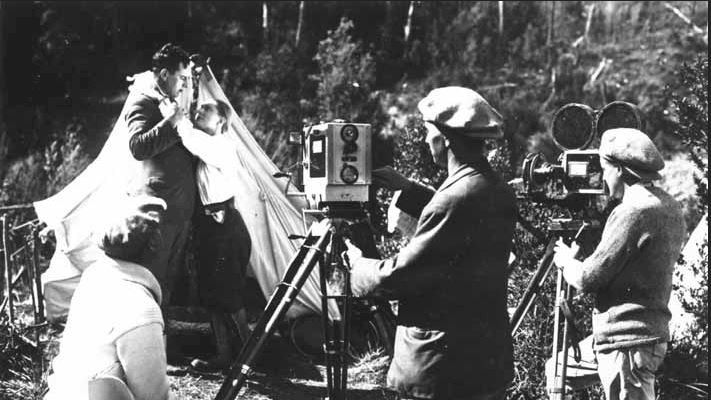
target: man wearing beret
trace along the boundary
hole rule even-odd
[[[668,326],[671,315],[667,305],[671,294],[673,269],[683,243],[685,228],[681,207],[671,196],[652,182],[661,178],[658,172],[665,166],[661,155],[647,135],[637,129],[618,128],[608,130],[603,134],[599,150],[604,179],[611,197],[622,200],[609,217],[603,231],[600,243],[590,257],[581,262],[575,259],[579,248],[575,243],[570,247],[561,241],[557,243],[554,262],[563,272],[566,281],[578,289],[596,295],[593,319],[593,347],[597,361],[597,371],[608,400],[629,399],[655,399],[654,374],[663,361],[670,336]],[[549,389],[553,379],[549,375]],[[574,383],[567,382],[571,387],[576,388]]]
[[[374,171],[374,184],[393,190],[403,190],[396,206],[418,219],[417,228],[409,244],[395,257],[385,260],[366,259],[350,241],[346,242],[352,270],[351,282],[354,295],[378,295],[399,301],[398,324],[396,333],[394,355],[388,374],[388,385],[396,389],[403,399],[503,399],[513,373],[512,346],[506,305],[507,291],[507,263],[511,248],[517,212],[514,193],[491,167],[483,153],[485,139],[502,137],[502,116],[475,91],[460,87],[446,87],[433,90],[418,105],[428,133],[426,139],[434,161],[448,170],[448,179],[435,191],[409,180],[390,168]]]

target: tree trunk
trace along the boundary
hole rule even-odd
[[[499,17],[499,32],[500,36],[503,36],[504,26],[504,2],[502,1],[498,1]]]
[[[408,12],[407,20],[406,24],[404,28],[404,41],[407,43],[409,39],[411,32],[412,17],[414,12],[415,2],[416,1],[410,1]]]
[[[268,12],[268,7],[267,2],[263,2],[262,5],[262,18],[263,40],[263,47],[266,48],[268,44],[269,31]]]
[[[587,7],[587,17],[584,34],[584,41],[589,43],[589,34],[591,27],[593,17],[595,10],[595,4],[592,4]]]
[[[7,139],[5,121],[4,117],[6,104],[5,101],[6,93],[4,63],[6,59],[5,56],[4,28],[5,30],[4,21],[5,15],[4,6],[4,2],[0,0],[0,160],[5,160],[7,155]],[[0,178],[2,175],[3,166],[0,162]]]
[[[550,8],[549,12],[549,16],[547,37],[547,41],[546,45],[548,54],[548,64],[549,68],[553,65],[554,61],[554,56],[553,45],[554,35],[555,15],[555,11],[556,1],[549,1]]]
[[[305,2],[300,0],[299,4],[298,21],[296,35],[295,42],[295,46],[298,47],[300,40],[301,32],[303,28],[303,21]]]

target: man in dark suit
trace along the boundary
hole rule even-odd
[[[154,83],[138,90],[132,90],[127,101],[125,116],[128,128],[130,152],[139,163],[138,171],[131,181],[130,193],[147,194],[161,198],[167,202],[167,210],[160,227],[162,242],[147,261],[160,284],[163,294],[164,304],[169,303],[171,291],[176,278],[182,269],[184,253],[196,196],[196,184],[192,154],[184,147],[176,130],[177,123],[183,118],[185,111],[180,109],[176,101],[191,77],[189,66],[189,55],[181,48],[171,44],[166,44],[154,54],[152,61]]]
[[[394,190],[402,190],[397,206],[408,214],[419,218],[416,231],[409,244],[395,257],[385,260],[367,259],[349,240],[347,253],[352,267],[352,288],[355,295],[375,294],[400,301],[394,355],[388,374],[388,385],[398,390],[403,399],[504,399],[506,389],[513,376],[512,347],[507,311],[507,263],[511,248],[517,212],[514,193],[491,167],[483,154],[483,139],[501,137],[501,116],[480,95],[467,88],[447,87],[434,90],[418,104],[428,132],[426,139],[435,162],[448,170],[448,178],[436,191],[408,180],[390,168],[374,171],[374,184]]]

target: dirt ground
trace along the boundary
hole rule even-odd
[[[320,400],[326,396],[325,367],[320,360],[299,354],[289,342],[277,334],[267,344],[257,363],[253,366],[255,371],[239,394],[238,398],[248,400]],[[396,400],[395,394],[384,387],[386,371],[390,361],[389,357],[381,349],[367,353],[349,365],[348,398],[354,400]],[[172,391],[181,399],[213,399],[225,379],[223,374],[206,375],[194,374],[187,366],[191,356],[186,355],[181,359],[172,358],[169,373]],[[189,344],[183,348],[189,349],[196,347]]]

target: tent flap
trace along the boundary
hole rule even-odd
[[[95,260],[98,249],[91,239],[94,230],[101,226],[102,214],[126,195],[126,187],[138,163],[131,157],[128,146],[128,131],[124,117],[125,107],[99,155],[82,173],[60,192],[51,197],[34,203],[38,217],[55,231],[57,248],[48,270],[43,276],[43,283],[47,292],[45,298],[49,306],[57,303],[59,311],[64,309],[78,281],[75,277]],[[252,250],[248,272],[257,279],[265,297],[269,297],[281,280],[301,242],[289,239],[290,234],[305,235],[301,209],[307,207],[303,198],[285,195],[286,183],[276,179],[272,175],[279,170],[261,148],[232,107],[233,116],[226,135],[234,142],[240,164],[235,166],[240,183],[235,189],[235,208],[241,212],[252,238]],[[314,269],[287,316],[292,318],[308,312],[321,313],[321,305],[318,270]],[[199,81],[198,102],[214,99],[230,104],[209,67],[204,69]],[[140,80],[144,82],[151,76],[145,72],[135,75],[133,90]],[[329,306],[329,316],[338,318],[338,309],[332,300]],[[179,101],[183,103],[192,97],[192,90],[187,90]]]

